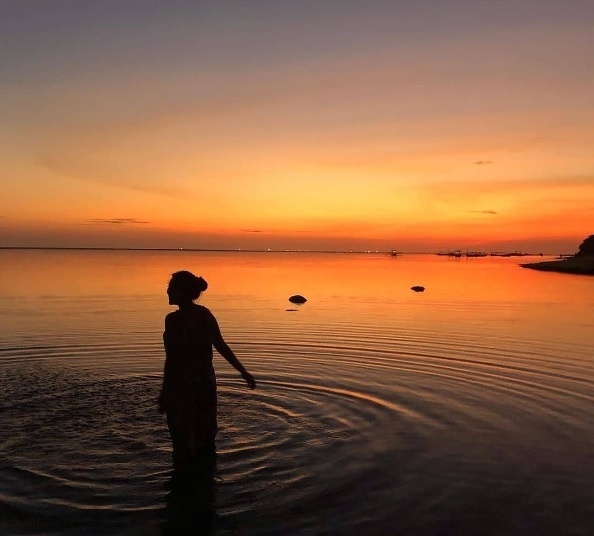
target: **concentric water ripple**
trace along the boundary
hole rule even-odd
[[[260,380],[256,392],[245,391],[229,366],[218,360],[220,423],[217,482],[217,526],[220,533],[233,533],[240,524],[251,534],[274,534],[281,526],[286,534],[358,534],[397,519],[401,525],[430,535],[446,509],[455,506],[454,526],[463,531],[467,521],[462,512],[478,491],[491,501],[489,485],[507,501],[524,500],[529,480],[538,476],[546,494],[530,492],[528,506],[544,517],[570,479],[575,532],[591,513],[586,499],[593,472],[591,435],[593,396],[591,370],[580,367],[580,358],[557,373],[557,359],[545,345],[517,354],[522,341],[513,341],[516,354],[489,341],[473,340],[382,332],[361,336],[359,326],[344,325],[331,331],[321,326],[295,343],[295,334],[274,331],[243,334],[235,348]],[[156,413],[154,401],[159,388],[163,353],[158,340],[141,343],[67,344],[2,348],[2,387],[6,396],[1,405],[5,434],[0,447],[2,474],[0,497],[10,527],[17,533],[25,515],[45,530],[66,523],[73,527],[95,526],[116,533],[133,521],[136,533],[155,531],[161,516],[170,463],[169,443],[162,418]],[[556,480],[542,484],[542,466],[553,466]],[[413,504],[424,521],[411,521],[409,509]],[[480,504],[484,515],[492,515],[489,504]],[[510,479],[523,489],[519,497]],[[333,512],[331,520],[317,508]]]

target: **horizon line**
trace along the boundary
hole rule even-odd
[[[257,253],[333,253],[356,254],[366,254],[377,253],[388,254],[395,251],[398,255],[429,254],[435,254],[439,251],[401,251],[392,249],[356,250],[338,250],[298,249],[260,249],[228,248],[224,249],[216,248],[153,248],[131,247],[109,247],[75,246],[71,247],[61,246],[0,246],[0,250],[31,250],[98,251],[172,251],[203,252]],[[553,255],[557,255],[553,253],[542,253],[521,253],[526,256]]]

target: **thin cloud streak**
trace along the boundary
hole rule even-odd
[[[148,224],[151,222],[143,220],[140,220],[136,218],[106,218],[108,219],[100,218],[94,218],[85,223],[85,225],[102,224],[128,225],[143,224]]]

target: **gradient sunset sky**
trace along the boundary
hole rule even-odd
[[[0,62],[0,246],[231,248],[256,249],[394,249],[414,251],[460,248],[570,253],[594,230],[594,4],[593,0],[296,0],[138,1],[21,0],[2,2]]]

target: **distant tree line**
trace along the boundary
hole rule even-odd
[[[594,255],[594,234],[586,238],[581,244],[578,251],[577,255]]]

